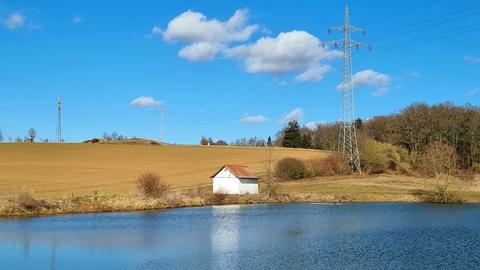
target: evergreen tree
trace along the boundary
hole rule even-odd
[[[267,146],[271,147],[272,145],[272,141],[270,135],[267,140]]]
[[[283,133],[284,135],[282,145],[285,147],[292,148],[296,148],[301,147],[302,141],[302,136],[300,132],[300,126],[298,122],[299,121],[294,120],[289,122]]]

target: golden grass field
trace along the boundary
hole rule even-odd
[[[163,180],[174,189],[188,188],[200,185],[210,185],[211,181],[209,177],[224,164],[235,164],[246,165],[259,175],[263,174],[268,154],[266,148],[252,148],[209,146],[140,145],[98,144],[34,144],[21,143],[17,144],[0,144],[0,197],[14,194],[24,186],[33,191],[37,197],[54,198],[73,195],[78,196],[92,193],[96,191],[100,193],[125,193],[136,192],[135,181],[137,177],[143,173],[151,171],[160,174]],[[274,148],[272,155],[275,160],[288,156],[305,159],[328,155],[326,151]]]

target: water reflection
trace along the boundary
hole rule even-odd
[[[138,213],[117,213],[0,220],[0,269],[293,269],[362,269],[390,267],[396,269],[418,269],[427,264],[433,268],[462,269],[473,269],[480,264],[480,205],[470,205],[447,207],[424,204],[349,204],[341,206],[313,205],[292,205],[221,206]]]
[[[235,269],[238,265],[238,250],[240,227],[239,228],[241,206],[237,205],[231,206],[216,206],[212,207],[212,220],[211,241],[213,256],[213,269]]]

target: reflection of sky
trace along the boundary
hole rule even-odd
[[[138,213],[114,213],[90,215],[77,215],[23,219],[0,220],[0,269],[266,269],[334,269],[338,268],[357,269],[374,268],[388,260],[396,268],[416,269],[427,263],[431,265],[440,265],[444,268],[470,269],[480,264],[480,205],[440,206],[425,204],[347,204],[343,206],[288,204],[282,205],[229,206],[192,208]],[[442,265],[445,261],[450,264]]]

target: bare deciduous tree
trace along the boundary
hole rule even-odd
[[[34,128],[30,128],[28,131],[28,140],[33,143],[37,135],[37,133],[35,129]]]

